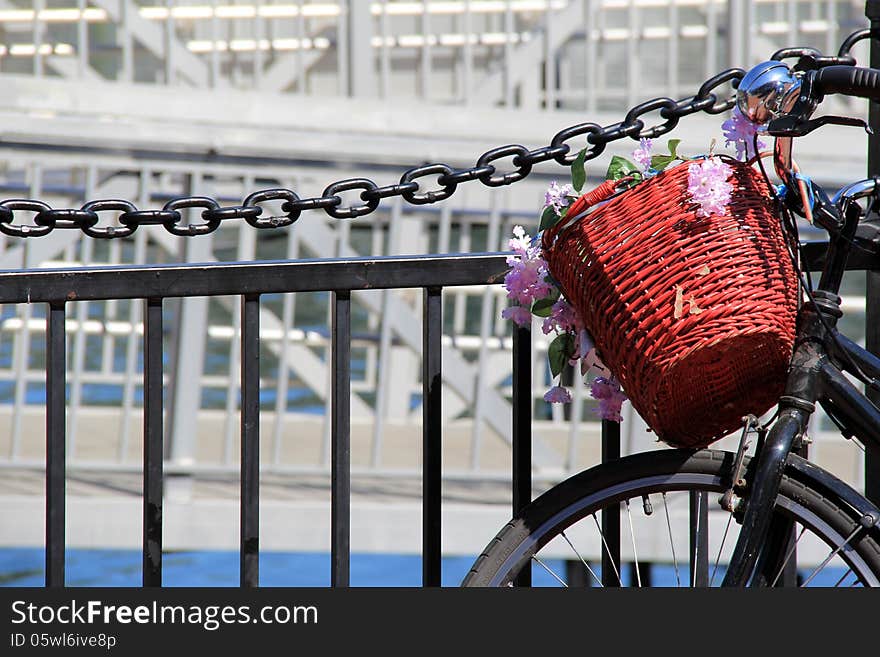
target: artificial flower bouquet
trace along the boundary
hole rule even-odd
[[[666,153],[656,153],[651,139],[641,139],[631,158],[612,157],[603,185],[583,195],[585,150],[572,162],[570,183],[552,183],[545,195],[537,236],[529,236],[521,226],[515,227],[504,285],[511,303],[501,315],[524,327],[538,317],[544,334],[553,336],[548,348],[549,371],[555,383],[543,397],[549,403],[569,403],[572,394],[560,383],[566,364],[577,368],[588,383],[600,418],[620,422],[622,403],[628,398],[662,440],[683,446],[706,445],[743,414],[770,402],[780,393],[772,383],[750,397],[748,378],[769,362],[786,365],[793,337],[796,285],[778,219],[778,207],[768,185],[748,163],[764,145],[757,139],[755,127],[736,111],[722,126],[727,146],[735,146],[736,157],[714,153],[714,141],[707,154],[689,158],[678,152],[680,140],[668,140]],[[699,390],[671,395],[668,391],[680,376],[697,382]],[[720,389],[715,380],[736,382],[737,390]],[[728,376],[739,358],[745,364],[738,376]],[[745,316],[748,332],[730,328]],[[764,300],[755,302],[745,309],[739,298]],[[685,421],[693,430],[678,428]],[[715,257],[730,250],[734,256]]]

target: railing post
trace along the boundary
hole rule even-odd
[[[616,504],[602,509],[601,519],[601,529],[604,546],[601,562],[602,569],[601,576],[603,587],[621,587],[620,532],[620,505]],[[620,424],[609,420],[602,420],[601,431],[601,458],[603,464],[621,457]]]
[[[513,331],[512,401],[513,411],[512,445],[513,495],[513,514],[517,515],[531,500],[532,436],[531,432],[532,410],[532,395],[531,362],[532,355],[531,330],[529,326],[514,326]],[[531,567],[529,564],[515,579],[515,586],[532,586]]]
[[[350,362],[351,354],[351,293],[347,290],[332,293],[332,357],[331,425],[332,445],[331,468],[331,586],[344,588],[350,586],[350,503],[351,485],[350,410],[351,376]]]
[[[423,417],[423,586],[441,586],[441,559],[442,431],[441,427],[442,419],[441,399],[442,385],[441,367],[442,335],[442,304],[441,287],[433,287],[424,289],[423,310],[423,397],[422,401]]]
[[[163,462],[163,338],[162,299],[146,299],[145,304],[144,360],[143,371],[144,408],[143,413],[144,432],[143,515],[143,565],[142,582],[144,587],[160,587],[162,582]]]
[[[47,587],[65,587],[65,497],[66,475],[65,416],[66,368],[65,303],[52,303],[48,306],[46,340],[46,560],[45,582]]]
[[[240,587],[257,587],[259,583],[259,462],[260,382],[259,295],[249,294],[242,297],[241,396],[241,455],[240,518]]]
[[[866,348],[874,354],[880,354],[880,272],[869,270],[866,275]],[[880,103],[869,101],[869,124],[874,132],[868,136],[868,177],[880,175]],[[865,495],[874,502],[880,505],[880,450],[870,445],[866,445],[865,464]],[[880,0],[867,0],[865,8],[866,15],[870,21],[872,36],[870,40],[870,66],[874,68],[880,67]],[[880,403],[880,394],[869,388],[867,394],[873,403]]]

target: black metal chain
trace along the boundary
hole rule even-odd
[[[382,199],[399,196],[411,204],[430,204],[450,198],[460,184],[476,180],[489,187],[505,186],[526,178],[536,164],[551,160],[568,167],[580,153],[568,142],[584,135],[587,143],[585,160],[597,158],[611,142],[623,139],[655,138],[674,129],[682,117],[697,113],[719,114],[734,107],[733,95],[720,98],[716,90],[727,82],[735,85],[746,74],[742,68],[727,69],[708,79],[694,95],[677,101],[663,97],[643,102],[630,109],[622,121],[605,126],[594,123],[583,123],[560,130],[551,140],[550,145],[531,150],[519,144],[511,144],[492,149],[480,156],[473,168],[455,169],[439,162],[406,170],[396,184],[381,186],[366,178],[345,179],[328,185],[320,197],[301,198],[291,189],[276,188],[257,191],[246,197],[240,206],[223,207],[214,199],[202,196],[174,198],[159,209],[139,209],[129,201],[114,199],[89,201],[79,209],[54,209],[42,201],[23,199],[0,200],[0,232],[15,237],[40,237],[59,229],[78,229],[90,237],[106,239],[128,237],[140,226],[161,225],[170,233],[181,236],[206,235],[218,229],[227,220],[242,219],[255,228],[281,228],[294,224],[305,210],[322,209],[334,219],[350,219],[363,216],[376,210]],[[815,67],[832,64],[855,64],[848,52],[857,41],[867,37],[861,31],[847,37],[837,57],[824,57],[814,49],[784,49],[773,55],[777,59],[796,56]],[[181,223],[183,208],[202,208],[198,223]],[[263,216],[263,203],[281,200],[282,216]],[[344,206],[339,192],[361,190],[359,204]],[[118,225],[98,226],[100,212],[118,212]],[[32,224],[14,222],[15,210],[35,213]],[[662,121],[647,128],[641,117],[657,110]],[[502,160],[509,161],[509,167],[501,167]]]

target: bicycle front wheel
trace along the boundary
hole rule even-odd
[[[589,469],[551,488],[529,505],[492,540],[464,580],[463,586],[509,586],[526,569],[531,569],[534,585],[601,585],[603,581],[618,586],[719,586],[739,531],[739,524],[717,502],[727,485],[733,454],[717,451],[660,450],[626,457]],[[763,575],[768,586],[794,582],[802,586],[880,586],[880,538],[877,526],[864,521],[864,500],[856,492],[841,485],[832,492],[800,469],[788,467],[774,508],[774,526],[785,527],[786,542],[780,557]],[[620,535],[613,537],[604,534],[601,519],[604,508],[619,514]],[[620,545],[621,565],[608,560],[613,570],[602,576],[599,563]],[[703,540],[693,540],[695,523],[698,518]]]

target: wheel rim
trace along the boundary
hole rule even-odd
[[[568,561],[583,568],[583,576],[592,583],[601,585],[596,563],[608,546],[598,521],[599,507],[617,503],[621,506],[620,542],[623,555],[635,560],[631,585],[640,585],[642,565],[658,554],[657,550],[640,551],[639,541],[645,537],[644,521],[639,519],[638,506],[643,506],[643,495],[647,494],[654,512],[646,515],[668,525],[668,550],[663,565],[673,568],[675,580],[665,579],[671,586],[692,584],[691,554],[687,546],[682,550],[681,529],[672,526],[681,524],[681,496],[689,497],[694,491],[708,493],[709,507],[718,509],[710,520],[710,546],[707,566],[710,585],[720,585],[726,560],[736,541],[739,526],[730,520],[732,514],[722,511],[712,495],[723,492],[720,476],[707,473],[676,472],[639,478],[612,485],[566,506],[534,528],[507,556],[489,581],[489,586],[507,586],[524,564],[536,564],[535,574],[545,571],[543,579],[551,584],[566,585],[567,578],[553,566],[560,551],[568,553]],[[801,576],[807,585],[880,586],[880,580],[853,545],[853,537],[844,535],[811,509],[782,494],[777,501],[777,512],[794,520],[796,528],[796,551],[786,556],[801,561]],[[595,536],[585,549],[581,547],[573,529],[588,525]],[[667,532],[661,528],[650,535],[653,541]],[[623,574],[616,569],[614,574],[619,583],[626,583]],[[551,545],[555,546],[549,559],[545,554]],[[671,507],[670,500],[674,494],[676,498]],[[810,557],[803,562],[804,552]]]

